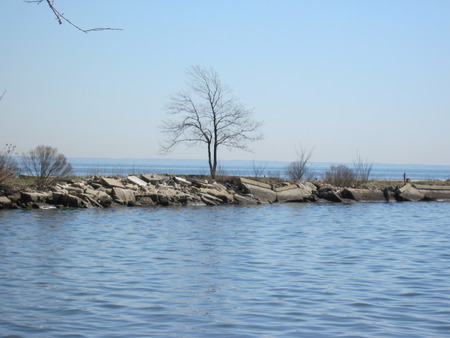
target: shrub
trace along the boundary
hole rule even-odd
[[[15,179],[19,172],[19,168],[17,163],[13,156],[15,148],[12,144],[7,144],[4,148],[0,150],[0,184],[9,183]]]
[[[38,189],[45,189],[54,185],[72,172],[72,168],[71,164],[67,162],[66,157],[62,154],[58,153],[57,149],[47,146],[40,145],[22,156],[23,169],[29,174],[33,176],[34,183]]]
[[[338,166],[333,165],[325,174],[325,182],[338,187],[347,187],[351,186],[355,183],[356,177],[355,171],[348,167],[344,165],[336,165]]]

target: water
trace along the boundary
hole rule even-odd
[[[127,175],[137,173],[184,174],[205,175],[209,174],[209,168],[206,160],[149,159],[120,159],[98,158],[71,158],[70,161],[74,168],[74,174],[81,176],[100,175]],[[392,164],[374,163],[372,169],[371,178],[376,179],[384,179],[403,180],[403,175],[406,171],[408,178],[414,180],[421,180],[450,179],[450,166],[440,165],[398,164]],[[219,174],[239,176],[255,176],[255,170],[260,172],[258,176],[263,176],[286,177],[286,168],[290,162],[237,160],[235,161],[223,161],[219,163]],[[315,173],[317,178],[322,178],[325,172],[332,166],[339,163],[321,162],[311,162],[311,168]],[[348,167],[353,168],[353,163],[342,163]]]
[[[222,207],[132,208],[69,210],[12,210],[0,212],[0,336],[43,337],[135,337],[144,336],[209,337],[214,336],[235,337],[449,337],[450,330],[450,203],[410,203],[338,205],[334,204],[282,204],[251,207],[227,206]]]

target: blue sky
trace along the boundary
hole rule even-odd
[[[1,0],[0,5],[0,26],[2,33],[0,60],[0,90],[8,90],[0,104],[0,143],[13,143],[21,153],[41,144],[55,146],[68,157],[105,157],[160,158],[161,126],[170,96],[184,87],[185,69],[194,64],[214,68],[243,104],[254,110],[254,118],[264,121],[264,140],[253,144],[253,153],[222,150],[220,159],[237,159],[287,161],[295,159],[295,150],[300,144],[313,150],[312,161],[351,162],[359,154],[370,161],[394,163],[450,164],[450,0],[335,1],[243,0],[238,1],[102,0],[56,0],[55,5],[71,20],[83,28],[102,27],[118,27],[124,30],[83,33],[66,24],[58,25],[47,4],[28,4],[20,0]],[[167,157],[201,159],[206,157],[205,149],[180,147]]]

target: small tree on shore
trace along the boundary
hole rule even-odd
[[[170,152],[180,143],[184,143],[191,147],[201,145],[206,146],[211,177],[215,178],[217,169],[219,148],[237,149],[248,150],[248,143],[262,139],[262,135],[257,132],[263,122],[252,120],[252,111],[247,109],[231,96],[231,91],[222,84],[218,74],[212,68],[206,69],[197,66],[193,66],[187,70],[188,84],[188,89],[173,96],[168,107],[168,113],[177,117],[177,119],[170,119],[163,122],[162,130],[167,138],[160,148],[163,154]]]
[[[14,158],[14,154],[15,146],[11,144],[6,144],[4,148],[0,150],[0,184],[8,183],[15,179],[19,172],[19,168],[17,162]]]
[[[353,161],[354,168],[355,174],[356,179],[362,183],[367,183],[370,177],[373,165],[373,162],[369,162],[368,160],[363,160],[360,154],[358,153],[355,161]]]
[[[309,150],[301,146],[296,149],[297,159],[289,164],[286,169],[286,173],[289,179],[293,181],[308,180],[312,179],[314,176],[314,171],[309,167],[309,162],[312,156],[312,150],[307,151]]]
[[[72,172],[72,168],[71,164],[67,162],[65,155],[58,153],[57,148],[53,148],[49,146],[40,145],[27,153],[22,155],[22,162],[24,170],[33,177],[35,185],[39,189],[45,189],[54,185]]]

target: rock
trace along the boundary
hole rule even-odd
[[[277,201],[282,202],[302,202],[310,198],[312,193],[308,190],[302,187],[302,188],[295,186],[295,188],[294,189],[282,190],[284,191],[277,192]]]
[[[425,195],[425,194],[414,188],[409,182],[402,187],[398,189],[395,195],[397,200],[402,201],[419,201],[424,199]]]
[[[61,205],[65,207],[70,207],[75,208],[86,207],[86,203],[83,202],[81,198],[68,194],[58,192],[54,192],[52,196],[52,200],[51,203],[55,205]]]
[[[141,196],[137,197],[137,204],[141,206],[155,206],[156,204],[151,197],[147,196]]]
[[[384,196],[383,191],[379,190],[359,189],[347,188],[343,190],[341,194],[342,198],[351,199],[360,202],[382,202],[386,201],[385,194]]]
[[[263,203],[274,203],[277,199],[277,193],[270,189],[264,188],[262,187],[249,184],[243,184],[243,187],[256,199],[260,202]]]
[[[51,193],[31,192],[21,192],[21,198],[22,202],[27,203],[46,203],[47,199],[51,197]]]
[[[192,184],[192,183],[181,177],[174,177],[175,182],[179,183],[179,184],[187,186],[191,186]]]
[[[223,201],[221,199],[209,194],[203,193],[199,195],[201,196],[200,197],[203,202],[208,205],[212,205],[214,206],[222,204]]]
[[[254,180],[249,179],[241,177],[240,178],[240,182],[242,185],[246,185],[246,186],[250,185],[255,186],[262,188],[271,190],[272,188],[270,185],[265,183]]]
[[[165,176],[160,175],[156,174],[144,174],[140,175],[142,179],[143,180],[149,183],[153,184],[164,181],[168,180],[169,179]]]
[[[128,205],[130,206],[135,205],[136,201],[135,193],[131,190],[114,187],[113,190],[113,196],[115,201],[121,204]]]
[[[120,188],[124,189],[125,188],[122,183],[118,180],[110,178],[102,177],[101,176],[101,181],[103,184],[112,188],[117,187],[115,188]]]
[[[260,203],[256,200],[252,198],[238,194],[234,194],[234,199],[236,204],[243,205],[256,205]]]
[[[424,185],[416,185],[418,186],[414,186],[419,192],[425,195],[424,199],[427,200],[450,201],[450,186],[446,186]]]
[[[127,180],[134,184],[135,184],[139,186],[147,186],[147,182],[146,182],[138,177],[136,176],[129,176],[128,175]]]
[[[290,184],[286,185],[283,186],[279,187],[278,187],[274,189],[273,190],[278,193],[281,192],[291,190],[297,189],[299,187],[295,184]]]
[[[0,209],[7,209],[11,207],[12,205],[12,201],[8,198],[4,196],[0,196]]]
[[[343,201],[341,197],[333,190],[325,190],[321,192],[320,193],[319,197],[331,202],[342,203]]]
[[[234,198],[233,194],[229,193],[225,187],[221,185],[216,185],[215,184],[214,189],[210,189],[204,188],[199,190],[202,194],[206,194],[216,197],[214,198],[218,198],[224,203],[230,204],[234,202]]]

